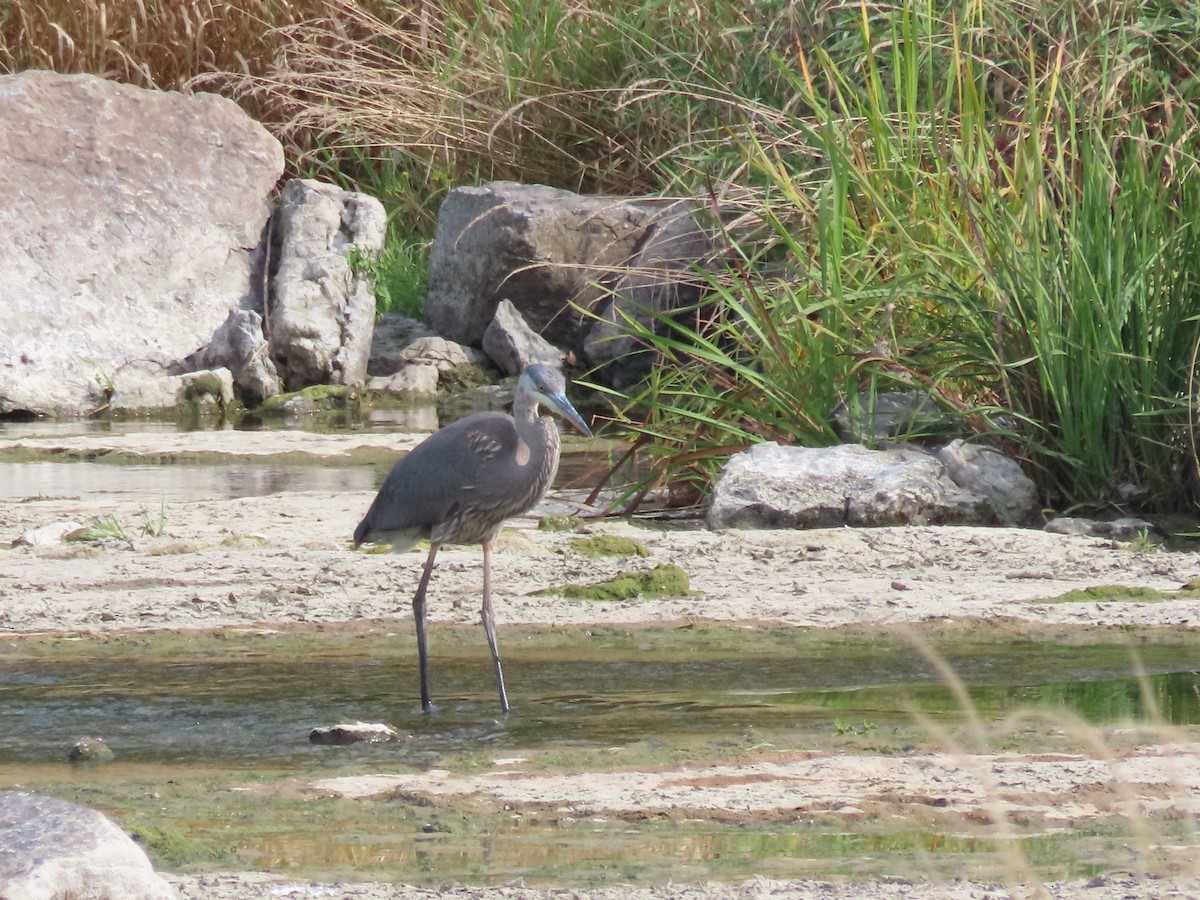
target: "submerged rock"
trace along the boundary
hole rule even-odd
[[[114,758],[114,752],[102,738],[85,737],[78,740],[69,751],[67,757],[71,763],[84,765],[89,764],[101,764],[109,762]]]
[[[311,729],[309,736],[310,743],[324,745],[341,746],[359,743],[379,743],[399,739],[399,733],[385,724],[357,721],[329,726],[321,726]]]

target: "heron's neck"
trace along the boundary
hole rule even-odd
[[[556,425],[550,416],[538,416],[536,404],[521,403],[514,406],[513,415],[518,435],[524,445],[518,452],[518,463],[552,479],[557,468],[560,445],[560,435]]]

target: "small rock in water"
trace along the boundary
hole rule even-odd
[[[114,757],[114,753],[102,738],[85,737],[80,739],[73,745],[68,754],[68,759],[71,763],[79,765],[96,764],[102,764],[111,761]]]
[[[383,723],[368,723],[359,721],[330,726],[320,726],[312,729],[309,736],[310,743],[339,746],[363,742],[368,743],[376,743],[389,741],[399,738],[398,732]]]

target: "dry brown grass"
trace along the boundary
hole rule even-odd
[[[679,146],[696,146],[713,133],[712,97],[687,97],[668,85],[701,64],[725,85],[739,64],[743,13],[716,2],[625,4],[611,0],[548,3],[545,9],[505,0],[273,0],[191,0],[167,4],[152,0],[30,0],[9,6],[0,0],[0,72],[34,68],[87,73],[151,88],[212,90],[232,97],[280,137],[292,168],[351,180],[393,177],[398,191],[426,198],[438,199],[448,186],[466,181],[506,178],[605,192],[642,192],[670,180],[663,166]]]
[[[681,122],[664,122],[661,107],[628,104],[633,71],[615,47],[635,30],[596,2],[573,4],[539,24],[529,11],[511,3],[470,0],[444,4],[381,2],[375,7],[350,0],[329,0],[322,15],[282,24],[275,33],[280,51],[267,71],[235,71],[217,80],[241,100],[287,110],[280,120],[281,139],[302,154],[309,149],[381,158],[426,182],[499,179],[538,181],[584,190],[633,193],[651,188],[656,155],[678,143]],[[655,50],[649,38],[645,50],[622,48],[633,59],[651,57]]]
[[[14,72],[34,68],[67,73],[87,73],[144,87],[171,90],[186,89],[198,75],[236,72],[248,77],[267,71],[279,51],[282,37],[278,27],[317,18],[326,12],[327,0],[190,0],[166,3],[153,0],[32,0],[0,6],[0,71]],[[279,115],[275,106],[262,98],[247,98],[244,106],[250,114],[268,123]]]
[[[261,72],[268,66],[278,48],[279,37],[272,28],[320,16],[327,5],[325,0],[193,0],[167,4],[150,0],[35,0],[4,6],[0,13],[0,68],[11,71],[37,67],[67,73],[89,73],[146,87],[178,90],[197,74],[228,71]]]

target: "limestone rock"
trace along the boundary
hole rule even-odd
[[[69,762],[78,765],[98,765],[111,762],[116,755],[102,738],[83,737],[77,741],[68,752],[67,758]]]
[[[548,363],[557,367],[561,365],[564,353],[528,327],[520,313],[509,300],[505,299],[498,304],[494,318],[485,331],[482,340],[483,350],[502,372],[508,375],[518,375],[526,366],[536,363]]]
[[[216,412],[224,410],[234,399],[233,374],[227,369],[205,370],[172,376],[158,367],[131,365],[121,369],[112,381],[112,393],[108,405],[111,412],[137,415],[158,409],[179,407],[191,404]]]
[[[381,317],[375,324],[368,366],[368,376],[388,376],[397,373],[407,362],[409,357],[405,355],[406,348],[417,338],[434,336],[432,331],[422,322],[399,314],[389,313]]]
[[[391,375],[374,377],[369,380],[367,385],[370,390],[414,397],[431,397],[437,394],[439,375],[437,365],[412,362]]]
[[[402,359],[406,365],[417,364],[434,366],[442,377],[451,374],[457,369],[467,366],[484,366],[488,360],[485,354],[471,347],[436,336],[427,336],[415,339],[403,350]]]
[[[373,377],[366,385],[372,390],[419,397],[435,395],[443,381],[449,380],[452,384],[465,368],[486,366],[487,357],[479,350],[433,335],[425,335],[409,341],[399,355],[398,362],[400,368],[391,375]]]
[[[795,528],[913,524],[993,524],[1002,521],[992,498],[960,488],[937,458],[919,449],[907,447],[872,451],[858,444],[822,448],[784,447],[767,441],[731,458],[717,481],[707,519],[710,528]]]
[[[1043,530],[1049,533],[1076,536],[1090,536],[1094,534],[1095,520],[1084,517],[1060,516],[1052,519],[1046,523]]]
[[[0,791],[0,895],[6,900],[46,900],[63,897],[105,900],[176,900],[178,892],[155,873],[144,851],[110,820],[96,811],[61,800],[15,791]]]
[[[312,180],[292,179],[284,186],[277,215],[278,265],[273,278],[268,318],[272,354],[288,391],[315,384],[340,384],[355,388],[363,386],[367,372],[375,313],[373,279],[366,261],[378,258],[386,235],[386,215],[381,203],[369,196]]]
[[[1018,525],[1030,522],[1039,509],[1036,485],[1021,469],[1017,463],[992,447],[956,439],[937,451],[936,455],[950,476],[959,487],[972,493],[985,497],[1001,524]]]
[[[312,729],[309,735],[310,743],[325,745],[341,746],[359,743],[378,743],[392,741],[400,736],[395,730],[383,723],[370,723],[357,721],[330,726],[319,726]]]
[[[1152,544],[1162,543],[1164,539],[1154,524],[1138,517],[1120,517],[1108,520],[1099,520],[1083,517],[1061,516],[1052,519],[1044,525],[1044,530],[1050,533],[1081,536],[1100,537],[1122,542],[1131,542],[1137,540],[1144,540]]]
[[[230,311],[226,320],[217,330],[207,346],[184,362],[187,371],[224,368],[231,371],[238,397],[246,406],[256,406],[281,391],[280,378],[270,354],[263,327],[263,317],[256,310],[240,309]]]
[[[0,255],[0,413],[83,414],[104,405],[107,381],[128,364],[143,360],[161,372],[205,346],[233,309],[254,307],[259,240],[269,211],[268,198],[284,168],[280,143],[231,101],[215,95],[150,91],[89,76],[28,71],[0,77],[0,224],[6,248]]]
[[[29,546],[33,547],[57,545],[63,543],[69,535],[79,531],[85,526],[75,520],[61,520],[24,531],[12,542],[12,546]]]

